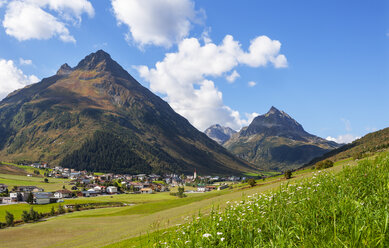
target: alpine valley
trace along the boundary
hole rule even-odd
[[[55,165],[82,170],[121,173],[191,173],[195,170],[205,174],[238,174],[257,170],[253,165],[235,156],[192,126],[187,120],[178,114],[163,100],[142,86],[104,51],[100,50],[87,56],[73,68],[65,63],[55,75],[10,94],[0,102],[0,156],[2,160],[18,162],[27,161],[47,161]]]
[[[234,135],[227,141],[223,144],[227,149],[240,158],[244,159],[256,165],[261,168],[268,170],[283,171],[290,169],[297,169],[313,159],[341,146],[333,141],[329,141],[313,135],[306,132],[301,125],[286,113],[275,108],[276,107],[272,107],[267,113],[256,117],[249,126],[244,128]]]

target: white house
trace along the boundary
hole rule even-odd
[[[96,186],[92,189],[95,191],[100,193],[102,191],[102,187],[100,186]]]
[[[17,198],[7,197],[3,197],[2,199],[2,203],[1,201],[0,203],[5,204],[13,204],[17,203]]]
[[[72,192],[68,190],[64,189],[65,190],[60,190],[54,193],[54,197],[57,198],[71,198],[72,196]]]
[[[113,186],[110,186],[106,188],[106,192],[109,194],[116,194],[117,192],[117,187]]]
[[[143,188],[140,190],[141,194],[152,194],[153,192],[154,191],[150,188]]]
[[[210,189],[205,186],[198,186],[197,188],[197,192],[203,192],[210,191]]]

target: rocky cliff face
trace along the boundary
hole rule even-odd
[[[220,124],[215,124],[206,129],[204,132],[208,137],[216,141],[217,143],[222,144],[223,144],[232,137],[233,134],[237,133],[236,131],[228,127],[224,127],[219,125]]]
[[[224,144],[227,149],[239,157],[257,165],[261,168],[280,171],[288,169],[294,169],[299,167],[308,162],[312,159],[336,148],[340,146],[334,142],[329,141],[313,135],[306,132],[301,125],[286,113],[275,108],[276,107],[272,107],[267,113],[256,117],[248,127],[243,129]]]
[[[2,160],[17,161],[46,161],[72,168],[126,173],[154,172],[158,173],[173,172],[177,173],[184,172],[192,173],[196,169],[198,173],[211,174],[234,174],[255,169],[250,164],[236,157],[210,139],[204,134],[193,127],[186,119],[179,115],[164,101],[141,85],[104,51],[100,50],[87,56],[74,67],[64,64],[55,75],[11,94],[0,102],[0,156]]]

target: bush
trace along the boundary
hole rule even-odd
[[[285,179],[289,179],[292,178],[292,171],[291,170],[287,170],[286,172],[285,170],[284,177]]]
[[[61,204],[59,204],[58,209],[58,214],[64,214],[65,212],[65,210]]]
[[[334,164],[333,161],[329,160],[326,160],[318,162],[315,164],[315,169],[319,170],[328,168],[333,167]]]
[[[6,215],[5,217],[7,226],[13,226],[14,224],[14,215],[7,211],[6,210]]]
[[[178,187],[178,192],[174,193],[170,193],[170,195],[180,197],[178,198],[183,198],[187,196],[184,194],[184,187]]]
[[[29,214],[30,218],[30,220],[35,221],[39,220],[39,213],[35,211],[34,210],[31,206]]]
[[[256,181],[252,178],[248,180],[248,184],[252,187],[254,187],[256,185]]]
[[[28,212],[24,210],[22,214],[22,218],[23,222],[27,223],[30,219],[30,216]]]
[[[53,205],[50,212],[50,216],[54,216],[56,213],[54,209],[54,207]]]

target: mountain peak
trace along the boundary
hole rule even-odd
[[[268,114],[272,114],[281,113],[281,111],[276,108],[277,107],[272,106],[267,113]]]
[[[70,74],[73,70],[73,68],[71,67],[66,63],[62,65],[59,69],[56,74],[59,75],[66,75]]]
[[[225,143],[228,139],[230,139],[232,135],[236,133],[236,131],[228,127],[224,127],[219,124],[214,124],[205,130],[204,133],[210,138],[221,144]]]
[[[293,133],[305,133],[303,127],[286,113],[277,109],[273,105],[266,114],[262,115],[256,117],[245,131],[241,133],[246,136],[258,133],[263,133],[275,135],[281,135]]]
[[[82,60],[80,61],[76,67],[78,69],[82,69],[89,70],[96,69],[96,68],[101,62],[105,62],[105,64],[112,64],[112,62],[117,63],[113,61],[110,55],[106,52],[102,50],[99,50],[94,53],[92,53],[87,56]]]

